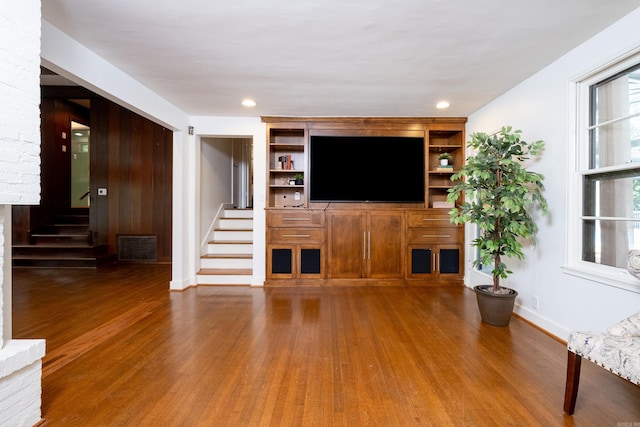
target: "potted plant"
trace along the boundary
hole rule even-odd
[[[303,173],[298,173],[294,176],[295,184],[296,185],[303,185]]]
[[[474,286],[483,322],[497,325],[508,325],[517,294],[515,290],[500,286],[500,279],[506,279],[511,272],[503,261],[503,257],[523,259],[522,239],[529,238],[533,243],[538,227],[530,213],[532,209],[540,209],[543,215],[547,213],[548,205],[544,195],[543,175],[529,171],[521,164],[524,160],[541,155],[545,143],[540,140],[530,143],[521,139],[521,130],[512,130],[512,126],[504,126],[497,134],[490,135],[481,132],[473,133],[467,146],[477,153],[468,157],[461,169],[450,178],[457,183],[449,190],[448,201],[456,203],[466,193],[465,201],[450,211],[450,221],[456,224],[467,222],[475,223],[479,229],[479,235],[471,244],[479,249],[479,259],[475,260],[473,265],[492,265],[493,284]]]
[[[452,158],[451,154],[447,152],[442,152],[444,153],[440,153],[438,157],[440,161],[440,165],[444,166],[448,165],[450,161]]]

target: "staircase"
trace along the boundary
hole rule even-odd
[[[109,262],[113,262],[114,258],[107,255],[107,245],[96,246],[92,244],[91,234],[89,230],[89,208],[72,208],[55,217],[52,224],[42,226],[30,233],[30,244],[13,244],[12,249],[12,258],[13,266],[20,267],[60,267],[83,268],[93,268]]]
[[[197,283],[204,285],[250,285],[253,273],[253,211],[249,209],[225,209],[218,220],[216,226],[211,235],[211,239],[207,244],[206,254],[201,256],[200,269],[197,275]]]

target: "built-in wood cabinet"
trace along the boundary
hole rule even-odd
[[[368,278],[379,279],[392,278],[396,279],[404,277],[404,253],[405,249],[404,240],[404,211],[372,210],[368,211],[354,210],[337,210],[328,212],[328,240],[329,278]]]
[[[300,118],[262,117],[267,126],[267,286],[372,284],[381,285],[442,285],[463,284],[464,229],[449,222],[447,192],[453,185],[450,177],[461,168],[465,159],[465,118]],[[309,135],[347,135],[351,134],[379,136],[408,135],[424,139],[424,203],[376,203],[310,202],[309,197]],[[356,180],[349,180],[349,164],[357,159],[336,163],[336,173],[345,175],[344,185],[358,185]],[[441,167],[439,157],[444,152],[451,154],[450,167]],[[388,176],[389,186],[402,186],[402,177]],[[303,183],[294,182],[297,174],[304,175]],[[390,155],[389,161],[403,161]],[[394,153],[393,146],[388,151]]]
[[[462,225],[451,224],[447,213],[424,210],[413,210],[407,212],[408,219],[407,236],[408,247],[407,254],[407,278],[418,279],[434,280],[441,284],[462,282],[463,262],[462,258],[464,235]]]
[[[325,216],[323,212],[314,212],[306,210],[272,210],[267,212],[267,276],[271,279],[321,279],[325,277],[325,246]]]

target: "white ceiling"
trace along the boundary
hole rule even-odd
[[[83,0],[42,0],[43,18],[190,115],[258,116],[265,115],[303,116],[467,116],[639,6],[640,0],[277,0]],[[447,99],[452,106],[444,111],[435,109],[436,101]],[[239,104],[247,96],[259,104],[251,110]]]

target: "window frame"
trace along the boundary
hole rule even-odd
[[[567,132],[567,172],[566,227],[565,244],[566,250],[565,263],[562,269],[566,273],[602,284],[640,293],[640,281],[629,274],[626,269],[599,264],[582,260],[583,235],[582,230],[583,219],[587,217],[583,214],[584,192],[584,177],[596,173],[590,166],[590,157],[591,101],[591,87],[635,66],[640,64],[640,46],[570,81],[568,89],[570,104],[569,124]],[[601,167],[597,173],[607,170],[624,170],[627,166]]]

